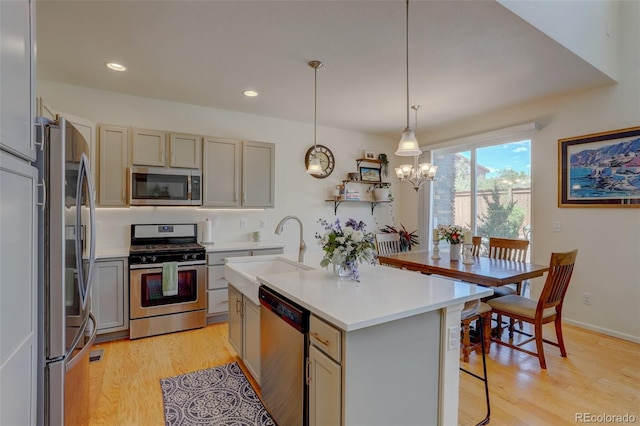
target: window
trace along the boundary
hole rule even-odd
[[[471,229],[474,235],[481,235],[486,244],[488,237],[519,238],[531,239],[531,139],[525,139],[503,143],[467,145],[462,148],[450,148],[434,149],[432,153],[434,164],[438,165],[438,175],[433,185],[431,214],[428,223],[432,224],[431,229],[439,224],[455,224]]]

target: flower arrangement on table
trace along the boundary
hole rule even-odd
[[[349,270],[349,275],[353,279],[357,281],[359,277],[357,264],[367,262],[375,265],[376,254],[373,234],[365,231],[365,223],[350,218],[342,226],[338,218],[333,224],[321,219],[318,220],[325,230],[324,235],[315,234],[319,244],[325,253],[320,263],[322,267],[326,267],[330,264]]]
[[[438,231],[438,236],[440,240],[444,240],[452,244],[460,244],[464,243],[463,234],[464,230],[461,226],[457,225],[438,225],[437,229]]]

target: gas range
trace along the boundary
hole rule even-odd
[[[206,250],[204,246],[197,243],[197,224],[157,224],[131,225],[131,244],[129,254],[129,265],[144,264],[151,264],[169,262],[205,261],[206,257]]]
[[[206,325],[206,248],[197,243],[197,224],[141,224],[131,226],[131,243],[129,257],[129,296],[130,322],[129,335],[131,339],[201,327]]]

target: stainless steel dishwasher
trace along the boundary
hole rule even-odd
[[[261,389],[262,399],[267,409],[279,426],[299,426],[308,424],[308,387],[305,382],[305,364],[308,352],[309,311],[265,286],[260,286],[259,291],[259,297],[261,305],[260,316],[261,338]]]

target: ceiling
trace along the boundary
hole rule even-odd
[[[399,0],[289,1],[150,1],[40,0],[36,2],[37,78],[123,93],[303,122],[314,122],[314,72],[306,62],[319,59],[325,65],[317,71],[317,125],[397,137],[406,124],[405,31],[405,2]],[[422,104],[418,119],[418,131],[464,118],[550,96],[611,84],[610,78],[494,1],[414,1],[410,2],[409,41],[410,104]],[[120,62],[129,68],[124,74],[110,71],[103,65],[108,61]],[[255,89],[261,94],[255,98],[243,97],[242,90]]]

